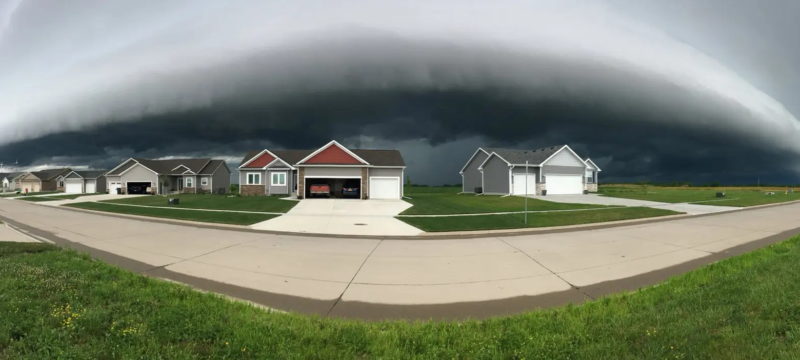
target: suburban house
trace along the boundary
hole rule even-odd
[[[328,189],[327,196],[344,197],[345,189],[353,192],[351,197],[363,199],[400,199],[403,195],[403,179],[406,166],[400,152],[396,150],[349,149],[334,140],[317,149],[307,150],[277,150],[265,149],[248,152],[244,157],[239,167],[240,193],[244,195],[293,195],[300,199],[311,197],[312,187]]]
[[[106,192],[106,185],[105,170],[74,170],[67,174],[64,180],[65,184],[64,189],[65,193],[101,193]]]
[[[461,169],[463,192],[472,193],[511,195],[580,194],[586,191],[597,191],[598,172],[603,171],[588,158],[584,160],[567,145],[560,145],[531,150],[488,148],[478,148]]]
[[[20,172],[16,172],[14,173],[0,173],[0,189],[3,192],[7,192],[14,191],[19,189],[19,182],[15,180],[25,174]]]
[[[109,193],[135,194],[209,193],[223,194],[228,191],[230,184],[230,170],[223,160],[204,158],[170,159],[157,160],[138,158],[129,158],[108,172],[105,176]]]
[[[59,169],[49,169],[26,173],[18,178],[20,185],[20,190],[27,193],[47,191],[64,191],[64,178],[71,170],[67,168],[61,168]]]

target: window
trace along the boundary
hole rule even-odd
[[[273,172],[271,176],[271,185],[276,186],[286,186],[286,177],[287,173],[285,172]]]
[[[192,177],[188,177],[186,178],[185,179],[185,187],[192,188],[193,186],[193,179]]]
[[[202,177],[201,180],[201,185],[203,186],[207,186],[208,184],[208,178],[206,177]]]
[[[261,183],[261,174],[259,173],[248,173],[247,175],[247,179],[246,184],[249,185],[260,185]]]
[[[64,187],[64,182],[63,180],[59,180],[58,183],[58,187]]]

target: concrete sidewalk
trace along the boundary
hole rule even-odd
[[[578,301],[601,294],[641,286],[660,281],[672,275],[729,255],[728,250],[766,239],[782,239],[800,230],[800,203],[596,230],[513,236],[496,235],[483,238],[440,240],[391,240],[312,236],[281,235],[170,224],[74,211],[16,201],[0,200],[0,217],[46,238],[88,251],[105,260],[144,273],[185,282],[201,288],[247,299],[275,308],[328,315],[377,318],[394,317],[486,316]]]
[[[537,199],[555,202],[606,205],[618,206],[647,207],[670,210],[684,213],[694,215],[723,212],[741,209],[737,207],[706,205],[683,203],[667,203],[633,199],[611,197],[595,194],[580,194],[578,195],[556,195],[538,196]]]

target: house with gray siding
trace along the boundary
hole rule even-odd
[[[238,169],[239,173],[239,190],[242,195],[257,196],[291,196],[301,199],[319,196],[330,197],[351,197],[361,199],[400,199],[403,195],[403,183],[405,164],[401,154],[397,150],[383,149],[349,149],[334,140],[317,149],[295,150],[262,149],[248,152],[243,158]],[[310,188],[315,185],[325,186],[328,190],[326,194],[318,193],[312,194]]]
[[[109,193],[138,194],[208,193],[223,194],[228,192],[230,185],[230,170],[223,160],[205,158],[163,159],[158,160],[154,159],[130,158],[109,171],[105,176]]]
[[[463,180],[463,192],[502,195],[580,194],[586,191],[597,191],[598,174],[601,169],[589,159],[584,160],[567,145],[558,145],[532,150],[492,148],[479,148],[468,160],[460,172]]]
[[[74,170],[67,174],[64,178],[65,185],[64,188],[65,193],[106,193],[106,185],[105,170]]]

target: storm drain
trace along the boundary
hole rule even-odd
[[[368,224],[362,223],[356,223],[353,225],[360,226],[365,226]]]

